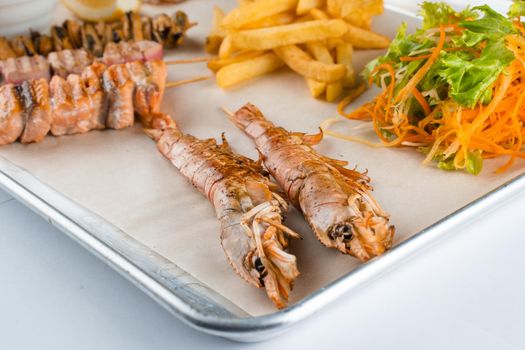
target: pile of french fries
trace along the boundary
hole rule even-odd
[[[214,8],[213,28],[206,42],[206,51],[219,56],[208,62],[208,66],[216,75],[217,84],[224,89],[248,80],[274,71],[286,65],[291,69],[304,77],[311,95],[316,98],[324,98],[330,102],[337,100],[343,93],[344,89],[351,88],[356,84],[356,75],[352,63],[353,49],[382,49],[388,47],[390,40],[384,36],[370,30],[372,17],[383,12],[383,0],[240,0],[238,7],[226,14],[218,7]]]

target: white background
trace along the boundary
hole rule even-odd
[[[474,222],[458,228],[445,239],[407,261],[389,274],[346,296],[278,338],[264,343],[245,345],[202,334],[189,328],[172,316],[123,278],[52,226],[0,190],[0,349],[167,349],[190,348],[195,349],[270,348],[309,349],[315,347],[370,349],[400,348],[411,349],[525,349],[525,254],[521,251],[525,246],[525,192],[515,198]],[[413,1],[395,1],[400,4],[412,6]]]

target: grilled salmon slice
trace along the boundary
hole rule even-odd
[[[116,129],[120,129],[132,126],[134,123],[134,115],[133,100],[134,84],[125,65],[113,65],[105,70],[103,74],[103,87],[108,99],[109,107],[106,125],[109,128]]]
[[[12,84],[7,84],[0,87],[0,145],[8,144],[16,141],[22,133],[24,129],[25,120],[24,119],[24,110],[17,88]]]
[[[51,127],[52,117],[50,105],[49,83],[44,79],[37,79],[39,80],[25,81],[21,86],[21,94],[24,105],[24,111],[26,123],[20,141],[24,143],[41,142],[49,132]]]

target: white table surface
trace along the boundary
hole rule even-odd
[[[415,256],[387,275],[346,296],[278,338],[262,343],[245,345],[206,335],[188,328],[122,277],[44,220],[0,190],[0,349],[203,349],[268,348],[309,349],[317,347],[367,349],[525,349],[525,253],[525,194],[521,194],[473,223],[458,228],[437,244]],[[413,1],[396,0],[399,4],[410,5]]]

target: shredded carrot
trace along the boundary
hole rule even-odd
[[[414,88],[412,91],[413,96],[414,96],[424,111],[426,116],[428,116],[432,112],[430,107],[424,97],[421,93],[417,88]]]
[[[427,150],[425,161],[430,161],[437,158],[452,161],[455,168],[460,169],[466,168],[474,155],[478,154],[484,159],[502,157],[507,157],[506,161],[495,172],[500,173],[508,170],[518,158],[525,159],[524,143],[525,131],[525,28],[519,21],[514,24],[521,34],[514,34],[506,36],[507,48],[514,53],[515,59],[496,80],[492,87],[492,100],[486,106],[480,103],[472,108],[461,107],[450,98],[430,106],[427,98],[418,89],[418,85],[439,57],[439,53],[444,50],[453,51],[458,50],[453,48],[445,48],[447,29],[458,30],[454,25],[443,25],[439,27],[439,38],[434,49],[429,49],[429,54],[402,57],[400,61],[426,60],[419,70],[415,72],[404,87],[395,94],[396,74],[393,63],[384,63],[376,67],[370,75],[372,80],[381,79],[382,91],[372,102],[367,103],[350,113],[345,112],[348,102],[353,100],[354,96],[349,96],[347,101],[343,100],[338,107],[339,114],[348,119],[357,120],[372,120],[371,126],[385,147],[422,147]],[[329,126],[336,121],[332,119],[323,125],[325,133],[332,136],[377,147],[378,145],[354,136],[350,136],[328,130]],[[414,103],[420,104],[425,117],[410,115]]]

